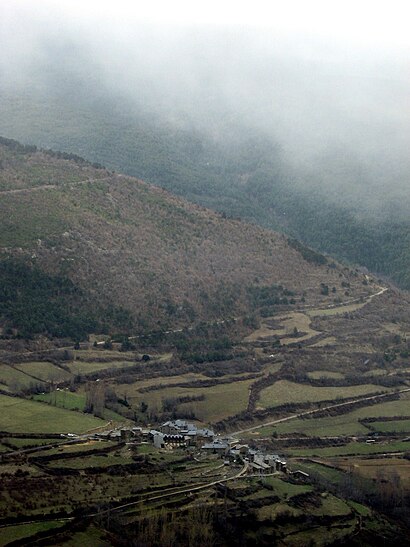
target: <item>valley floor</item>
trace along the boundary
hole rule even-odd
[[[232,540],[223,530],[235,529],[243,544],[324,545],[343,541],[353,545],[370,545],[381,532],[387,540],[405,541],[409,533],[408,510],[410,495],[410,370],[408,340],[410,329],[407,302],[402,294],[378,287],[368,299],[331,307],[282,310],[238,336],[238,320],[209,327],[203,334],[211,340],[230,335],[234,342],[221,361],[198,361],[175,349],[175,343],[195,344],[197,330],[169,332],[156,348],[151,341],[132,340],[137,348],[120,351],[120,344],[96,338],[76,349],[65,346],[16,352],[3,350],[0,371],[1,392],[0,397],[0,545],[46,544],[52,536],[56,545],[112,545],[121,530],[129,544],[137,538],[143,544],[182,542],[195,537],[198,544],[232,545]],[[181,417],[215,429],[221,437],[228,435],[263,452],[279,454],[287,460],[289,472],[257,477],[249,474],[247,458],[228,464],[217,454],[206,455],[202,449],[156,448],[149,443],[110,439],[96,440],[95,433],[138,425],[151,430],[166,419]]]

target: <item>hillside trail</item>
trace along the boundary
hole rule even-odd
[[[269,339],[273,336],[279,337],[281,346],[291,346],[297,343],[303,343],[308,346],[318,340],[316,338],[327,335],[311,326],[315,317],[322,317],[331,316],[347,312],[355,312],[369,304],[374,298],[382,295],[389,289],[386,287],[376,286],[378,292],[340,303],[330,304],[320,307],[308,306],[295,310],[284,313],[277,313],[261,321],[261,325],[244,339],[244,342],[252,343]],[[303,335],[295,338],[292,333],[294,327],[299,331],[303,331]],[[274,327],[269,323],[273,320],[279,324]]]
[[[120,175],[111,175],[109,176],[92,179],[87,179],[79,181],[67,182],[59,184],[45,184],[31,187],[27,188],[20,188],[4,190],[0,191],[0,195],[10,195],[24,193],[26,194],[43,190],[58,189],[66,187],[70,187],[80,185],[84,185],[88,183],[95,183],[113,179],[114,177]]]
[[[338,304],[330,304],[326,306],[322,307],[316,307],[314,304],[305,306],[300,310],[303,314],[303,311],[308,311],[311,313],[315,311],[315,310],[320,311],[335,309],[342,309],[347,306],[352,305],[350,304],[360,303],[364,306],[375,297],[380,296],[390,289],[387,287],[383,287],[379,286],[376,288],[380,289],[377,292],[367,296],[363,300],[363,297],[359,297],[354,299],[348,300]]]
[[[20,352],[19,355],[24,356],[29,356],[34,354],[52,352],[59,350],[69,350],[73,349],[73,345],[56,348],[55,347],[42,350],[35,350],[23,352]],[[381,287],[379,291],[367,297],[362,305],[365,305],[373,299],[385,293],[388,289],[388,287]],[[153,333],[149,333],[142,335],[133,336],[129,337],[130,340],[134,340],[140,338],[146,338],[158,333],[158,331],[154,331]],[[164,331],[163,334],[172,334],[181,332],[185,329],[180,328]],[[93,345],[89,342],[83,342],[79,344],[81,349],[90,349]],[[346,303],[336,305],[332,305],[331,308],[339,308],[342,310]],[[222,319],[214,322],[211,323],[224,324],[226,320]],[[308,307],[298,310],[299,313],[303,313]],[[103,341],[97,342],[97,346],[102,345],[106,342]],[[316,308],[318,311],[328,309],[328,308]],[[194,327],[191,326],[186,329],[190,332]],[[233,320],[238,321],[240,317],[234,317]],[[104,179],[96,179],[100,181]],[[361,299],[355,299],[358,301]],[[353,301],[348,302],[352,303]]]

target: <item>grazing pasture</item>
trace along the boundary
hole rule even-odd
[[[373,393],[380,392],[386,389],[376,385],[366,384],[353,386],[333,387],[319,387],[303,384],[299,384],[285,380],[281,380],[262,390],[260,395],[259,404],[260,408],[271,408],[288,403],[293,403],[316,402],[334,400],[341,398],[343,399]]]
[[[35,379],[14,367],[4,364],[0,364],[0,388],[6,391],[17,391],[21,389],[26,388],[34,384],[41,384],[42,382]]]
[[[397,489],[397,479],[393,477],[399,477],[401,482],[401,486],[406,489],[410,488],[410,461],[403,458],[373,458],[369,459],[357,458],[350,458],[348,459],[332,459],[332,464],[341,469],[347,471],[354,472],[365,477],[395,484]]]
[[[45,521],[43,522],[35,522],[28,524],[22,524],[14,526],[9,526],[0,528],[0,545],[6,545],[11,542],[24,539],[29,537],[39,532],[51,530],[56,530],[65,523],[62,521]]]
[[[27,362],[16,365],[15,364],[15,368],[26,374],[39,379],[45,382],[53,381],[54,382],[65,381],[71,378],[71,373],[62,367],[57,366],[50,362],[46,361],[42,361],[40,362]]]
[[[312,456],[324,458],[342,455],[380,454],[402,452],[410,449],[410,442],[402,441],[381,441],[373,443],[367,443],[363,441],[354,441],[344,445],[325,447],[325,448],[293,449],[288,449],[286,450],[295,456]]]
[[[267,426],[257,430],[257,436],[259,437],[271,435],[274,431],[278,434],[287,435],[293,433],[300,433],[309,436],[368,435],[370,430],[358,420],[373,417],[391,417],[407,415],[410,403],[410,393],[401,393],[400,399],[366,406],[340,415],[315,418],[296,419],[281,423],[274,426]],[[246,434],[252,437],[256,433],[250,432]],[[377,427],[378,422],[374,422],[370,425]]]
[[[84,413],[67,410],[36,401],[0,395],[0,430],[20,433],[24,432],[31,433],[66,433],[70,432],[79,433],[84,432],[90,429],[102,426],[105,422],[98,418]]]

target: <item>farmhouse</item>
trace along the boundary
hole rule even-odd
[[[247,453],[247,458],[249,462],[249,473],[268,474],[278,472],[287,472],[287,464],[285,460],[276,454],[265,454],[255,449],[249,449]]]
[[[303,471],[299,470],[296,470],[290,473],[292,478],[293,479],[298,482],[308,482],[309,480],[309,474]]]
[[[219,453],[220,454],[225,454],[229,451],[229,446],[227,442],[222,440],[215,440],[212,442],[207,443],[202,446],[202,449],[215,454]]]
[[[150,430],[150,436],[152,439],[153,443],[156,448],[163,448],[168,447],[172,448],[183,447],[187,446],[187,440],[184,435],[163,433],[156,430]]]
[[[214,432],[212,430],[205,428],[199,428],[195,425],[184,420],[176,420],[174,421],[168,421],[160,426],[160,432],[165,434],[176,435],[181,435],[185,437],[188,445],[193,446],[198,446],[205,442],[209,442],[213,440],[215,436]]]

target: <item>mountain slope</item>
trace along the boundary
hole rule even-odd
[[[83,155],[117,170],[149,181],[197,203],[275,230],[279,230],[339,259],[362,265],[392,278],[404,288],[410,287],[409,221],[406,214],[410,197],[404,190],[400,196],[384,191],[381,197],[376,191],[375,201],[384,204],[375,214],[368,210],[371,197],[360,194],[366,186],[363,180],[374,176],[366,172],[366,166],[355,163],[349,155],[341,153],[328,161],[314,163],[304,170],[294,169],[280,152],[271,137],[228,114],[213,122],[215,131],[211,134],[194,128],[182,116],[174,115],[175,119],[169,120],[164,113],[132,105],[123,98],[108,94],[81,75],[69,82],[52,74],[50,78],[54,83],[51,92],[43,94],[35,85],[30,93],[2,90],[0,122],[3,131],[14,138]],[[383,187],[388,187],[389,166],[385,166],[378,175],[384,179]],[[325,179],[333,180],[331,193],[326,188]],[[350,182],[350,191],[345,191],[346,179]],[[335,165],[336,174],[329,173]],[[79,81],[84,90],[79,92]]]
[[[93,166],[77,157],[66,159],[60,154],[34,150],[3,139],[0,144],[1,169],[0,174],[0,241],[2,258],[19,257],[50,275],[67,278],[84,293],[84,298],[91,306],[111,306],[127,310],[140,326],[185,324],[197,320],[212,320],[279,304],[297,306],[302,300],[308,304],[332,303],[334,299],[348,300],[373,292],[363,275],[329,262],[322,256],[283,236],[241,221],[225,218],[221,215],[171,195],[164,190],[127,176],[114,174],[104,169]]]

